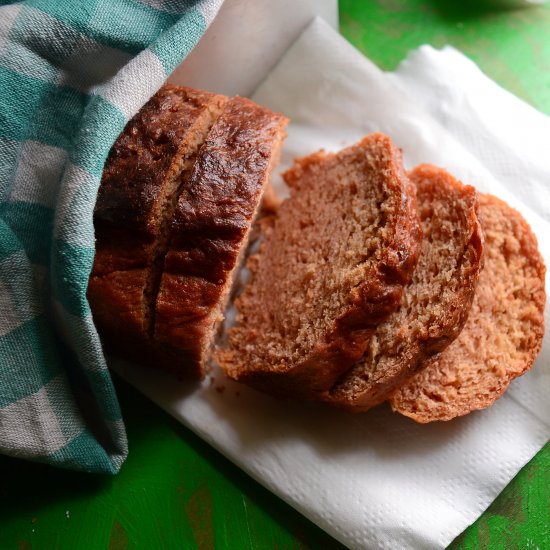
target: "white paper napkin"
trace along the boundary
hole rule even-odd
[[[119,363],[116,368],[124,377],[256,479],[350,548],[443,548],[479,516],[520,469],[550,438],[550,351],[547,337],[534,370],[515,382],[504,397],[489,409],[444,424],[418,425],[383,406],[362,415],[351,415],[314,404],[281,402],[224,379],[219,372],[198,387],[180,387],[169,376]],[[404,150],[407,167],[425,161],[444,166],[466,182],[502,197],[524,214],[537,234],[546,261],[550,264],[550,171],[545,150],[550,142],[550,120],[489,81],[472,63],[450,47],[440,51],[424,46],[410,55],[395,74],[383,73],[321,20],[315,20],[287,52],[253,96],[259,102],[292,117],[281,169],[286,168],[294,157],[318,149],[337,150],[372,131],[384,131]]]
[[[175,84],[194,87],[228,95],[250,96],[283,54],[315,16],[320,16],[334,28],[338,28],[338,7],[337,0],[268,0],[224,0],[218,14],[205,33],[198,44],[170,76],[169,81]]]

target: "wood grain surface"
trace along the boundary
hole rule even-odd
[[[314,525],[255,482],[206,444],[122,381],[116,380],[123,413],[128,430],[130,454],[119,475],[112,477],[100,477],[59,470],[0,456],[0,550],[55,549],[223,549],[329,549],[342,547]],[[444,0],[342,0],[340,4],[341,30],[345,37],[384,69],[392,70],[409,50],[425,43],[440,46],[450,43],[475,60],[486,73],[503,86],[550,115],[550,6],[519,10],[501,9],[496,0],[463,0],[459,2]],[[549,444],[522,470],[486,512],[451,545],[451,549],[550,549],[550,448]]]

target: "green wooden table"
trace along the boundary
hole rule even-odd
[[[0,456],[0,549],[142,549],[223,548],[233,549],[296,548],[340,548],[338,543],[262,487],[125,383],[115,379],[128,432],[130,456],[117,477],[99,477],[57,470]],[[439,47],[449,42],[474,59],[489,76],[545,113],[550,114],[550,6],[513,11],[495,8],[496,2],[437,0],[343,0],[340,5],[341,31],[347,38],[384,69],[392,70],[409,50],[425,42]],[[550,445],[547,445],[517,476],[480,519],[455,540],[451,548],[509,549],[550,548]]]

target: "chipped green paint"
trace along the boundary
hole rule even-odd
[[[65,471],[0,456],[0,549],[49,550],[104,550],[163,549],[172,550],[236,548],[240,550],[323,548],[341,548],[330,537],[259,485],[184,427],[123,382],[117,380],[117,388],[127,427],[130,446],[130,455],[117,477],[101,477]]]
[[[201,550],[212,550],[215,548],[214,541],[214,535],[212,511],[212,499],[209,488],[206,484],[201,484],[191,495],[184,506],[191,525],[197,547]]]
[[[515,478],[481,517],[474,524],[455,540],[452,546],[452,550],[466,550],[477,547],[481,550],[505,549],[550,549],[550,443],[536,456]]]
[[[126,532],[118,520],[115,520],[111,532],[109,542],[108,550],[127,550],[129,542],[127,537]]]
[[[539,109],[550,114],[550,8],[545,6],[516,10],[498,9],[496,1],[484,0],[463,0],[459,2],[440,0],[381,0],[375,1],[341,0],[341,30],[348,39],[384,69],[393,70],[409,51],[427,42],[438,48],[450,43],[473,59],[492,78],[515,94],[529,102]]]
[[[218,453],[125,384],[118,381],[117,386],[128,431],[130,454],[119,475],[113,478],[89,476],[0,457],[0,549],[35,550],[107,549],[111,550],[152,549],[273,549],[342,548],[335,541],[252,480]],[[471,57],[496,81],[545,112],[550,113],[550,6],[520,11],[494,10],[488,0],[341,0],[341,28],[344,35],[372,59],[386,69],[393,69],[409,50],[423,43],[436,45],[453,44]],[[489,509],[451,545],[452,550],[538,549],[550,548],[550,445],[547,445],[518,475]]]

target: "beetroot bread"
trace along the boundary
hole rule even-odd
[[[251,225],[255,208],[252,203],[259,200],[270,170],[276,159],[282,136],[272,129],[277,125],[283,127],[287,119],[240,98],[232,99],[202,91],[165,85],[129,123],[113,147],[106,163],[95,209],[96,254],[88,288],[88,296],[95,321],[104,343],[112,353],[179,374],[187,373],[202,374],[202,366],[188,363],[188,349],[182,351],[176,346],[163,345],[154,339],[157,295],[161,281],[165,256],[171,242],[178,242],[177,232],[186,226],[185,215],[189,213],[191,226],[201,208],[210,208],[209,199],[215,197],[228,208],[218,215],[230,214],[227,226],[220,217],[210,223],[221,243],[224,238],[231,240],[231,251],[224,249],[226,255],[212,256],[208,266],[202,264],[203,276],[217,277],[216,285],[229,284],[234,256],[245,244],[247,228]],[[203,302],[196,302],[197,309],[219,311],[224,298],[204,291]],[[235,116],[235,107],[246,107],[248,116]],[[185,296],[172,295],[173,300],[186,300]],[[271,160],[268,141],[273,139]],[[239,210],[240,201],[249,205]],[[205,343],[201,341],[196,343],[201,350]],[[235,145],[235,157],[230,153]],[[255,195],[250,191],[255,184]]]
[[[544,329],[545,267],[537,246],[536,238],[521,215],[499,199],[489,195],[480,195],[480,213],[486,239],[485,250],[485,266],[480,278],[470,315],[464,329],[454,343],[442,353],[432,359],[424,369],[392,395],[389,401],[394,410],[422,423],[440,420],[448,420],[488,406],[501,397],[511,381],[522,374],[531,367],[541,347]]]
[[[362,355],[375,326],[387,317],[400,303],[404,285],[409,281],[419,253],[420,233],[416,209],[414,188],[402,168],[400,152],[393,147],[389,138],[381,134],[371,134],[355,145],[335,154],[320,152],[297,161],[284,176],[292,194],[281,206],[277,217],[266,233],[258,255],[250,261],[251,280],[237,301],[237,325],[230,331],[227,346],[217,350],[216,358],[228,376],[272,394],[312,398],[331,387],[335,380]]]
[[[94,213],[94,224],[96,235],[96,253],[88,288],[88,298],[93,312],[94,320],[104,339],[147,338],[152,331],[154,296],[154,286],[159,276],[166,245],[166,236],[181,184],[180,173],[192,165],[197,151],[226,101],[225,97],[191,89],[166,85],[148,102],[128,124],[111,149],[104,170]]]
[[[423,241],[419,260],[411,281],[405,290],[399,309],[377,327],[363,358],[343,376],[325,397],[327,402],[355,411],[364,411],[384,401],[390,392],[400,385],[416,371],[425,359],[442,350],[457,337],[465,322],[470,309],[482,264],[483,238],[477,215],[478,200],[474,188],[462,184],[444,170],[430,165],[420,165],[408,175],[417,187],[417,201],[423,234]]]
[[[287,121],[285,117],[276,114],[244,98],[237,97],[230,100],[209,133],[180,196],[172,223],[171,236],[156,304],[155,340],[164,346],[176,350],[187,370],[202,375],[218,324],[222,319],[233,277],[240,255],[244,248],[272,168],[277,163]]]

